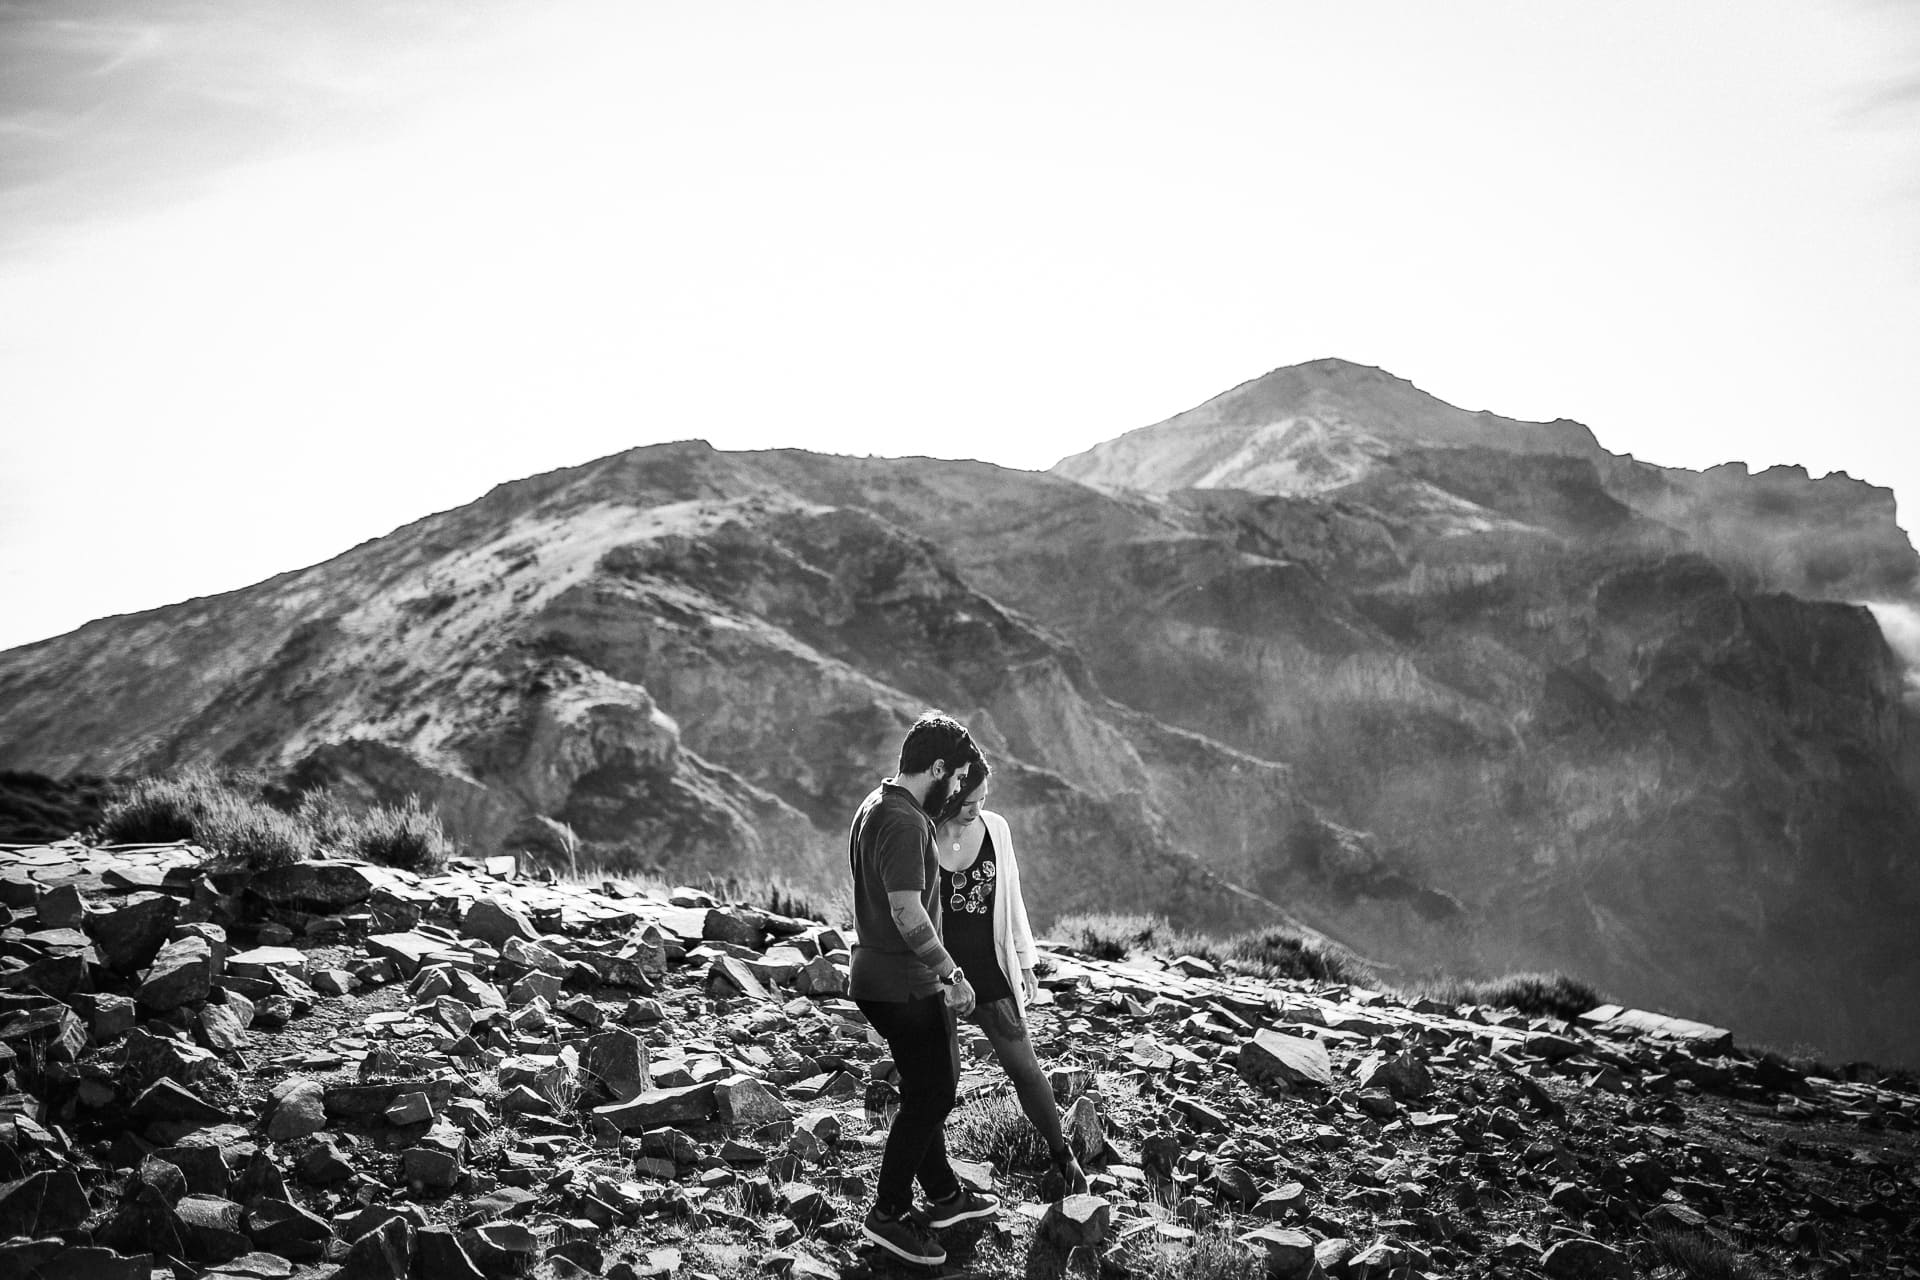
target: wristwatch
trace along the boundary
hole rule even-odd
[[[957,965],[950,973],[938,979],[941,984],[947,986],[952,986],[964,977],[963,970]]]

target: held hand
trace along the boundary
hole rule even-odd
[[[976,998],[974,990],[963,974],[951,985],[947,987],[945,997],[948,1007],[959,1017],[966,1017],[974,1010]]]
[[[1036,998],[1039,989],[1036,975],[1033,968],[1024,968],[1021,972],[1021,978],[1025,1002],[1030,1003]]]

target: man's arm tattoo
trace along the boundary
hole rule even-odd
[[[954,966],[952,960],[942,944],[930,918],[923,915],[920,920],[901,928],[902,938],[920,960],[939,975]]]

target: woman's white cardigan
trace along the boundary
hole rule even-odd
[[[983,809],[980,815],[991,837],[996,856],[997,870],[992,924],[996,958],[1012,988],[1016,1007],[1024,1014],[1026,1000],[1021,971],[1034,967],[1037,953],[1021,890],[1020,875],[1009,826],[1003,816]]]

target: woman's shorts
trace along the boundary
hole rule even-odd
[[[1027,1029],[1015,1000],[1011,996],[978,1004],[967,1019],[990,1036],[1012,1041],[1024,1040],[1027,1036]]]

